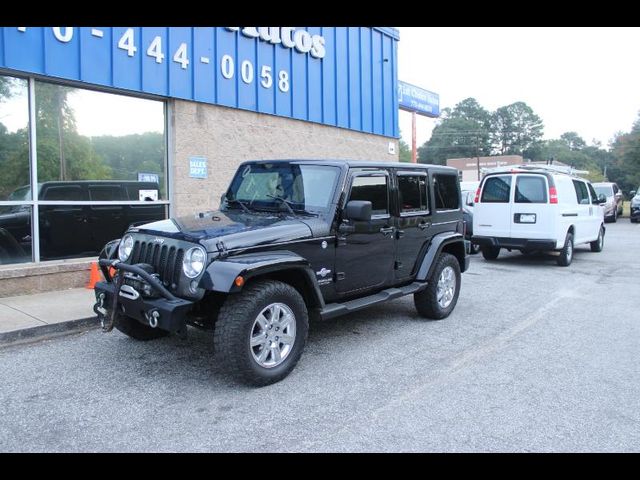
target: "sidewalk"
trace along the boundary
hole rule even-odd
[[[57,336],[99,327],[99,322],[92,308],[95,301],[93,289],[81,288],[56,291],[27,295],[0,298],[0,347],[10,344],[30,342],[47,337]]]

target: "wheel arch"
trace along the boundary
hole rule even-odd
[[[215,261],[208,266],[200,285],[207,290],[224,293],[238,293],[249,284],[262,279],[277,280],[290,285],[300,293],[308,307],[323,308],[324,302],[315,275],[308,261],[302,257],[290,251],[273,251],[238,255]],[[236,281],[238,277],[243,278],[239,285]]]
[[[442,253],[448,253],[454,255],[459,263],[461,272],[465,271],[468,265],[468,261],[466,254],[464,242],[464,238],[460,233],[452,232],[444,232],[434,236],[431,240],[422,259],[420,266],[416,275],[416,280],[420,281],[424,281],[430,277],[433,271],[438,256]]]

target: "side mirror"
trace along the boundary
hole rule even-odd
[[[630,192],[630,196],[633,197],[636,195],[636,191],[635,190],[631,190]]]
[[[601,203],[606,203],[607,199],[605,195],[604,194],[600,194],[598,197],[598,202]]]
[[[346,205],[343,218],[356,221],[371,221],[372,202],[368,201],[356,200],[350,200]]]

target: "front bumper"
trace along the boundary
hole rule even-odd
[[[103,326],[111,321],[117,321],[117,315],[125,315],[153,328],[159,328],[174,333],[184,330],[186,326],[186,316],[195,302],[175,297],[150,275],[134,265],[122,264],[114,260],[100,259],[100,265],[114,268],[118,271],[118,275],[122,275],[124,271],[134,272],[145,280],[162,297],[156,298],[144,298],[140,292],[128,285],[121,285],[117,278],[115,282],[96,282],[95,289],[96,303],[93,309],[98,315],[105,331],[110,329]]]
[[[496,237],[474,236],[472,238],[472,243],[480,245],[482,247],[495,247],[520,250],[531,251],[536,250],[547,251],[556,249],[556,241],[552,239],[528,239],[518,238]]]
[[[632,206],[630,209],[630,218],[634,220],[640,219],[640,206]]]

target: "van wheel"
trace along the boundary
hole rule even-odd
[[[591,242],[590,243],[590,247],[592,252],[601,252],[603,248],[604,240],[604,230],[602,226],[601,226],[598,237],[595,241]]]
[[[229,295],[219,312],[214,335],[214,349],[224,367],[239,380],[252,386],[265,386],[282,380],[294,369],[302,354],[308,336],[308,313],[303,298],[297,290],[284,282],[268,280],[246,286],[240,293]]]
[[[482,254],[485,260],[495,260],[499,256],[500,248],[501,247],[483,247],[481,248]]]
[[[414,304],[419,314],[424,317],[431,319],[438,320],[445,318],[450,315],[456,305],[460,290],[461,277],[460,266],[456,257],[447,253],[442,253],[439,257],[432,274],[428,281],[428,285],[426,289],[414,294]]]
[[[569,266],[572,262],[574,246],[573,243],[573,237],[572,233],[568,233],[566,237],[564,246],[560,252],[560,254],[556,261],[559,266]]]
[[[126,335],[138,341],[148,341],[164,337],[169,335],[168,331],[159,328],[155,328],[145,325],[130,317],[121,314],[117,314],[114,325],[115,328]]]

